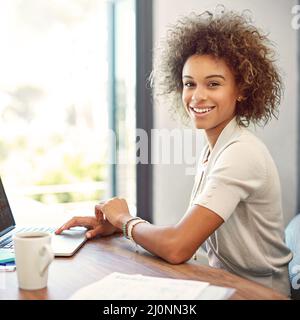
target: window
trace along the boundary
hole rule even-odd
[[[122,197],[126,198],[129,204],[135,208],[136,200],[136,171],[135,154],[136,120],[136,66],[136,61],[135,14],[135,1],[131,0],[117,0],[115,3],[115,52],[114,56],[115,66],[115,106],[116,110],[115,117],[118,151],[116,157],[117,161],[116,172],[116,187],[115,194]]]
[[[102,0],[86,1],[38,1],[32,0],[24,1],[10,0],[0,2],[0,39],[1,43],[0,66],[0,173],[5,184],[14,192],[44,203],[52,204],[57,203],[68,207],[73,204],[93,202],[107,196],[109,176],[108,169],[109,146],[107,143],[109,106],[108,101],[108,79],[109,75],[108,60],[108,25],[107,2]]]
[[[117,138],[117,150],[116,154],[117,164],[112,172],[115,174],[115,190],[113,190],[113,194],[125,197],[128,201],[131,208],[131,214],[138,212],[139,216],[152,222],[152,167],[150,162],[151,156],[151,143],[150,138],[153,125],[153,116],[151,96],[151,92],[146,83],[152,69],[152,0],[114,0],[114,33],[115,37],[113,53],[115,63],[112,68],[114,72],[115,85],[113,94],[115,111],[111,123],[115,123],[115,130]],[[149,139],[148,150],[148,164],[139,163],[138,138],[138,133],[135,129],[141,129],[146,132]]]
[[[4,184],[10,192],[36,201],[69,209],[78,208],[91,208],[98,200],[116,195],[124,196],[135,211],[136,202],[136,173],[135,150],[136,106],[136,42],[135,33],[136,9],[134,0],[108,0],[74,1],[70,0],[50,1],[27,1],[9,0],[0,2],[0,38],[2,50],[0,56],[0,174]],[[112,131],[116,139],[110,140]]]

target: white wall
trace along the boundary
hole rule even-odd
[[[263,1],[259,0],[223,0],[222,3],[226,8],[240,11],[248,8],[252,11],[255,25],[270,33],[269,37],[277,44],[277,50],[279,57],[278,64],[283,72],[283,78],[285,86],[285,94],[281,106],[279,121],[274,120],[263,129],[257,130],[257,134],[267,145],[278,167],[282,185],[283,197],[283,207],[286,224],[296,212],[296,185],[297,167],[296,163],[297,141],[297,83],[298,79],[297,68],[297,31],[292,29],[291,24],[292,15],[291,8],[298,2],[294,0],[267,0]],[[193,176],[186,174],[186,165],[154,165],[154,221],[158,224],[172,224],[179,220],[187,208],[193,182]],[[182,1],[166,0],[154,0],[154,43],[158,43],[160,37],[164,36],[168,25],[174,23],[179,18],[193,11],[201,12],[207,9],[212,9],[221,1],[209,0],[186,0]],[[168,106],[156,105],[154,109],[155,128],[177,128],[181,125],[171,120],[168,111]]]

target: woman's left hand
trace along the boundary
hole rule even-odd
[[[127,203],[125,199],[119,198],[116,197],[108,200],[104,202],[104,201],[101,202],[97,205],[101,210],[105,216],[106,219],[115,227],[122,230],[122,225],[128,221],[128,220],[133,217],[130,215],[129,209]]]

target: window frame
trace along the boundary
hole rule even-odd
[[[151,91],[147,85],[147,81],[152,69],[153,33],[153,0],[136,0],[136,77],[136,127],[145,130],[148,136],[148,164],[144,164],[138,163],[136,168],[137,172],[136,179],[137,189],[137,193],[136,197],[137,201],[137,215],[150,222],[153,222],[153,171],[151,161],[151,130],[153,127],[153,102],[151,96]]]

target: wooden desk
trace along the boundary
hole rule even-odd
[[[197,261],[190,261],[184,264],[178,265],[171,265],[141,249],[139,253],[135,252],[129,240],[125,239],[120,235],[116,235],[110,237],[100,238],[88,241],[72,258],[56,258],[50,267],[49,272],[48,287],[41,290],[31,291],[19,290],[17,282],[17,276],[16,272],[6,272],[4,278],[4,289],[0,287],[0,299],[68,299],[75,291],[84,286],[99,280],[112,272],[118,272],[131,274],[138,273],[149,276],[167,277],[181,279],[187,279],[205,281],[215,285],[232,287],[238,290],[230,299],[287,299],[286,297],[272,290],[224,271],[200,265]]]

